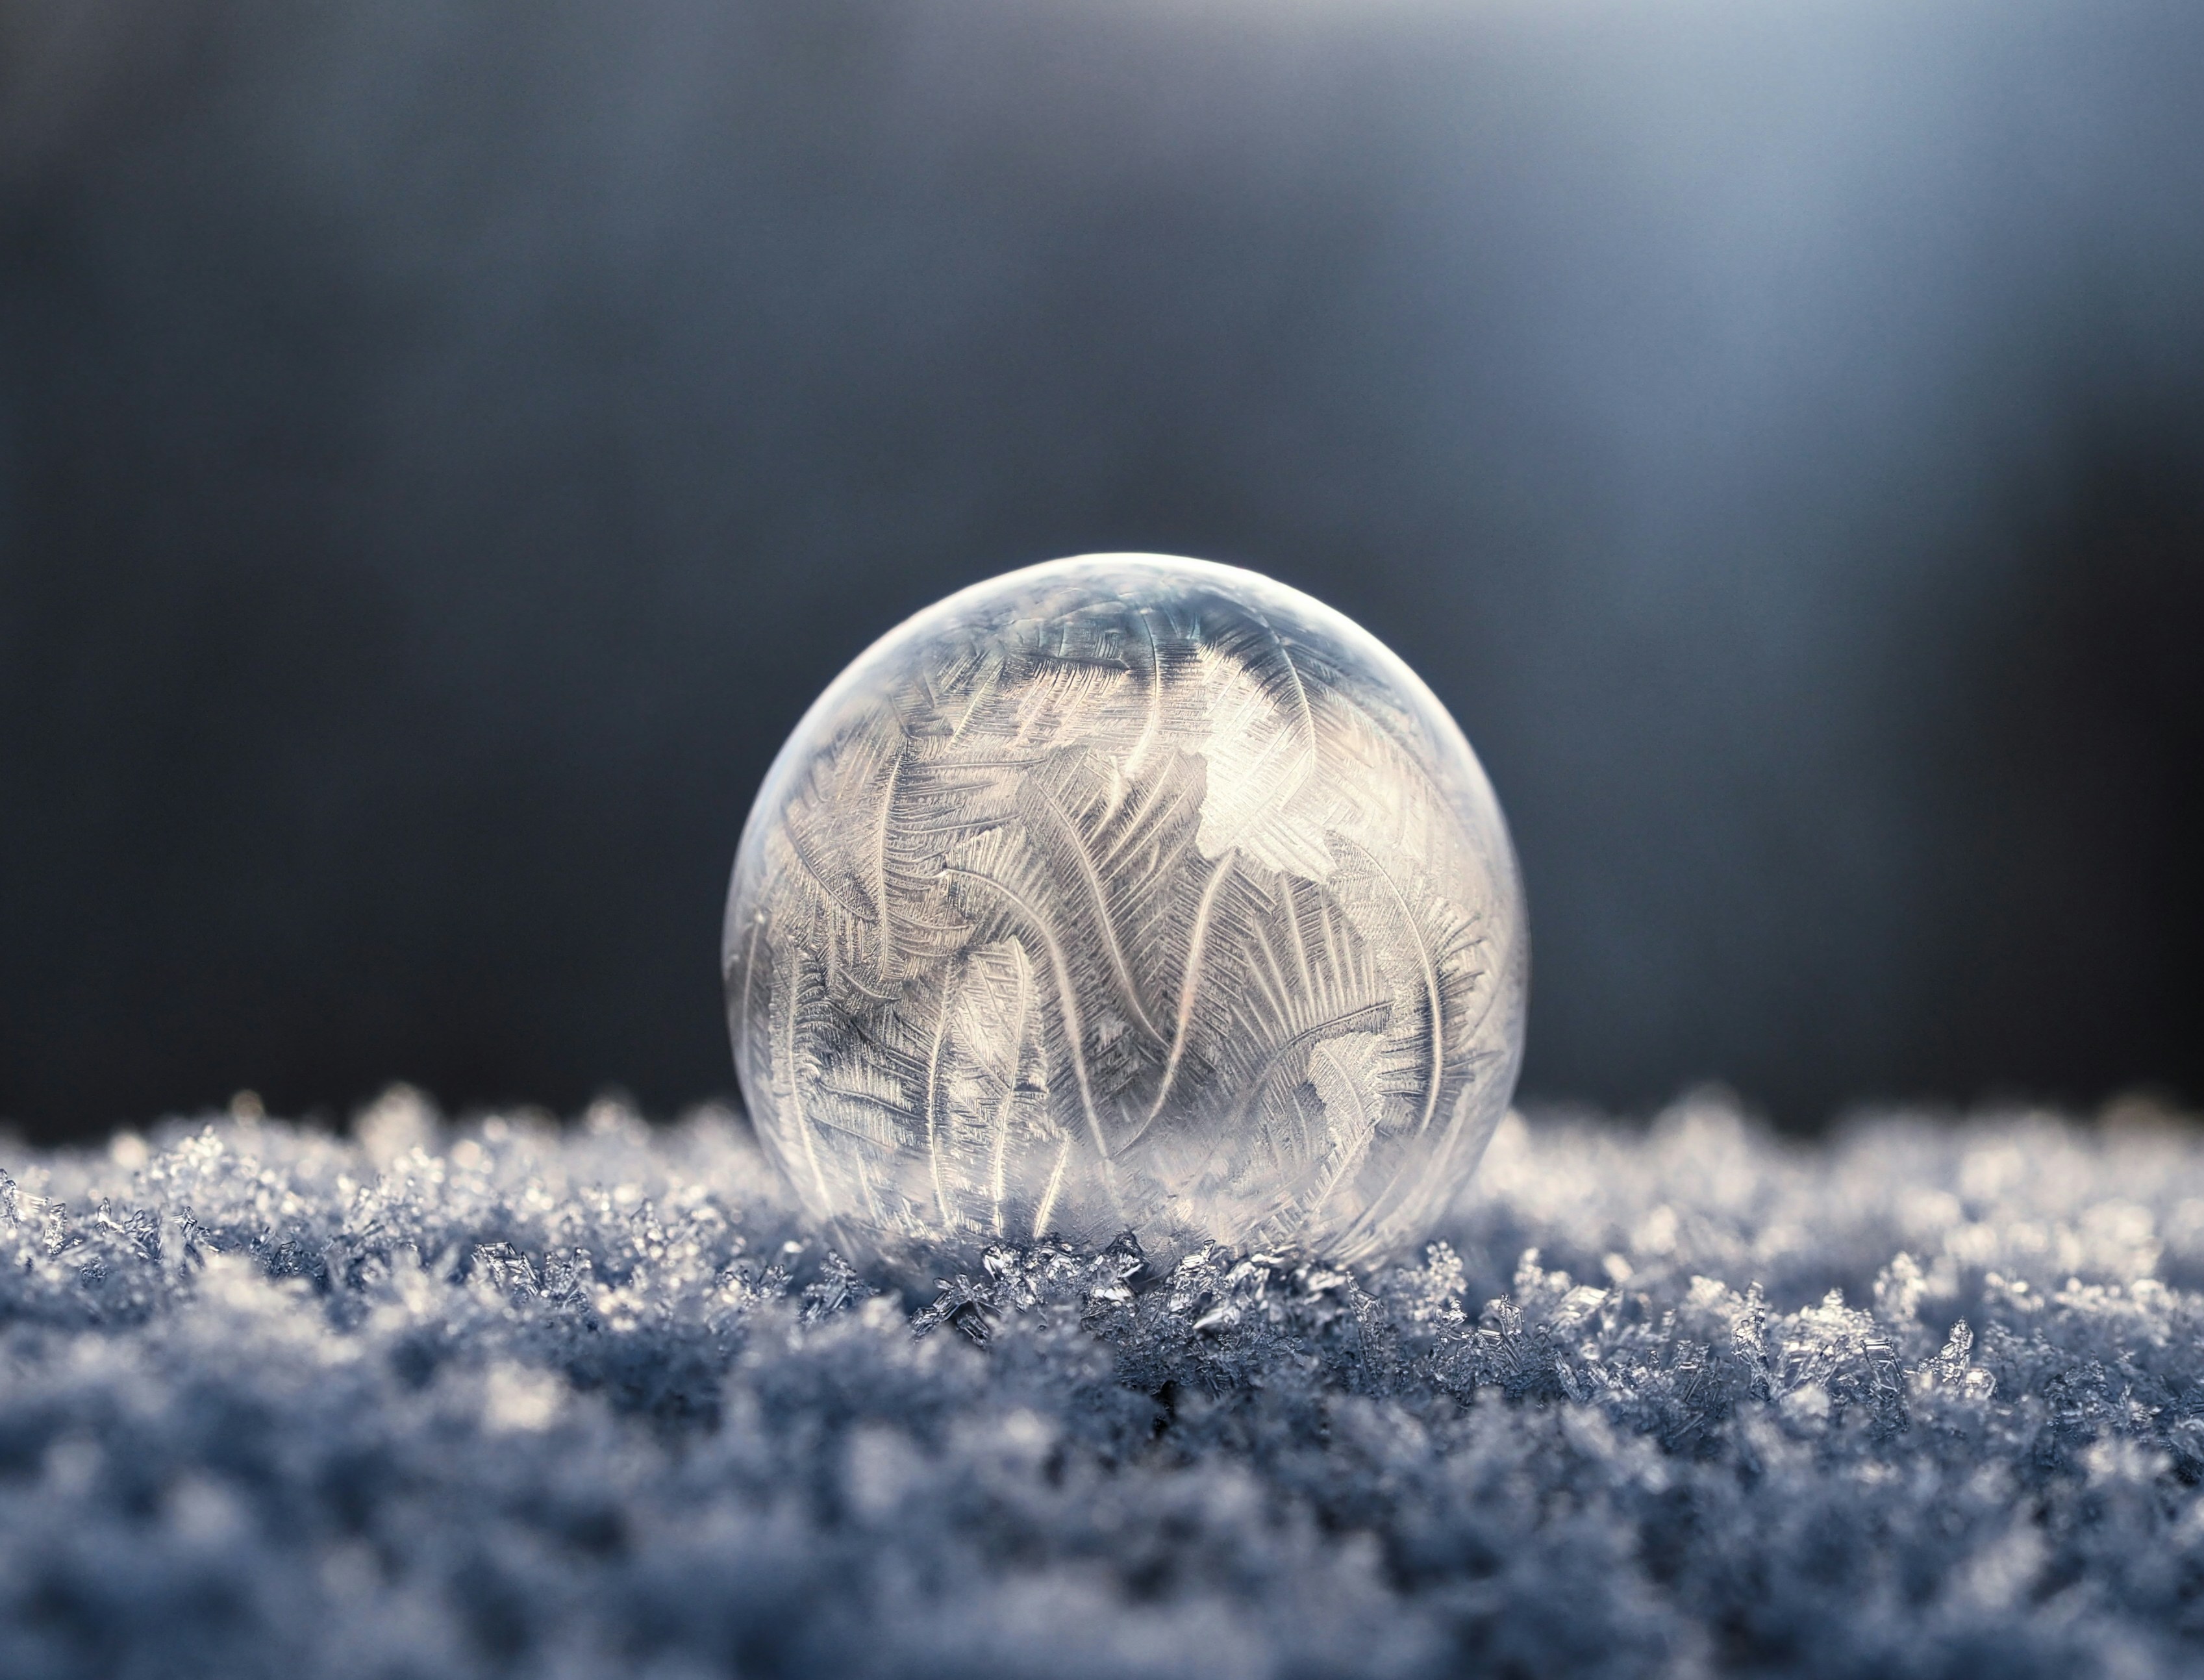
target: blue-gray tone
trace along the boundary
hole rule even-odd
[[[1253,565],[1346,611],[1423,674],[1475,742],[1514,824],[1540,940],[1526,1090],[1642,1108],[1715,1076],[1804,1125],[1861,1096],[2204,1083],[2204,9],[2182,0],[24,0],[0,8],[0,1114],[56,1134],[259,1090],[281,1107],[348,1106],[406,1077],[451,1100],[584,1102],[615,1081],[660,1111],[730,1088],[713,965],[727,858],[769,758],[811,697],[877,633],[957,586],[1053,555],[1146,548]]]
[[[0,1153],[0,1669],[15,1680],[468,1677],[2174,1677],[2204,1664],[2204,1152],[2194,1131],[2138,1110],[2088,1131],[2021,1114],[1947,1129],[1896,1116],[1811,1150],[1780,1147],[1707,1098],[1634,1132],[1584,1124],[1502,1125],[1475,1186],[1413,1265],[1354,1275],[1298,1255],[1199,1251],[1164,1272],[1130,1250],[1004,1247],[945,1287],[898,1301],[821,1251],[732,1117],[708,1112],[661,1131],[606,1106],[569,1131],[519,1114],[452,1131],[394,1092],[346,1140],[246,1117],[122,1137],[98,1155]]]

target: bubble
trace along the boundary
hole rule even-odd
[[[758,1135],[809,1213],[849,1250],[915,1265],[1046,1236],[1101,1244],[1129,1230],[1160,1261],[1206,1242],[1298,1248],[1358,1262],[1397,1253],[1425,1232],[1470,1176],[1511,1095],[1522,1052],[1528,941],[1520,880],[1502,814],[1467,741],[1422,681],[1372,636],[1318,602],[1252,573],[1191,560],[1125,554],[1052,561],[977,585],[909,619],[865,652],[812,707],[773,764],[741,840],[725,925],[723,967],[738,1072]]]

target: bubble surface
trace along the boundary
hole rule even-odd
[[[1303,1248],[1349,1261],[1384,1257],[1420,1237],[1468,1179],[1513,1091],[1523,1043],[1527,940],[1520,878],[1499,804],[1461,732],[1421,681],[1375,638],[1322,603],[1250,572],[1173,557],[1123,555],[1052,561],[977,585],[908,620],[859,657],[811,708],[773,763],[744,832],[728,903],[722,962],[738,1073],[757,1132],[810,1214],[852,1250],[915,1263],[1049,1234],[1099,1244],[1129,1230],[1158,1259],[1205,1243]]]

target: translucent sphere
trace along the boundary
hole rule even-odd
[[[725,926],[723,967],[738,1072],[757,1132],[807,1208],[848,1249],[915,1265],[1049,1235],[1101,1244],[1129,1230],[1163,1261],[1207,1240],[1368,1261],[1411,1244],[1463,1186],[1510,1097],[1521,1058],[1527,953],[1524,900],[1503,816],[1467,741],[1425,684],[1368,632],[1309,597],[1247,571],[1178,558],[1122,554],[1040,564],[967,589],[902,624],[859,657],[812,707],[773,763],[741,840]]]

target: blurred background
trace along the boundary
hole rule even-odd
[[[36,1138],[86,1136],[258,1089],[272,1109],[335,1113],[401,1077],[456,1106],[523,1098],[566,1109],[618,1086],[655,1112],[732,1089],[716,980],[720,896],[748,801],[785,732],[841,664],[899,618],[957,585],[1041,557],[1107,548],[1187,552],[1265,569],[1360,619],[1428,677],[1481,751],[1512,819],[1533,907],[1530,1096],[1639,1109],[1715,1076],[1796,1130],[1862,1101],[2204,1093],[2204,10],[2180,3],[1229,0],[479,0],[465,4],[21,0],[0,10],[0,1114]]]

